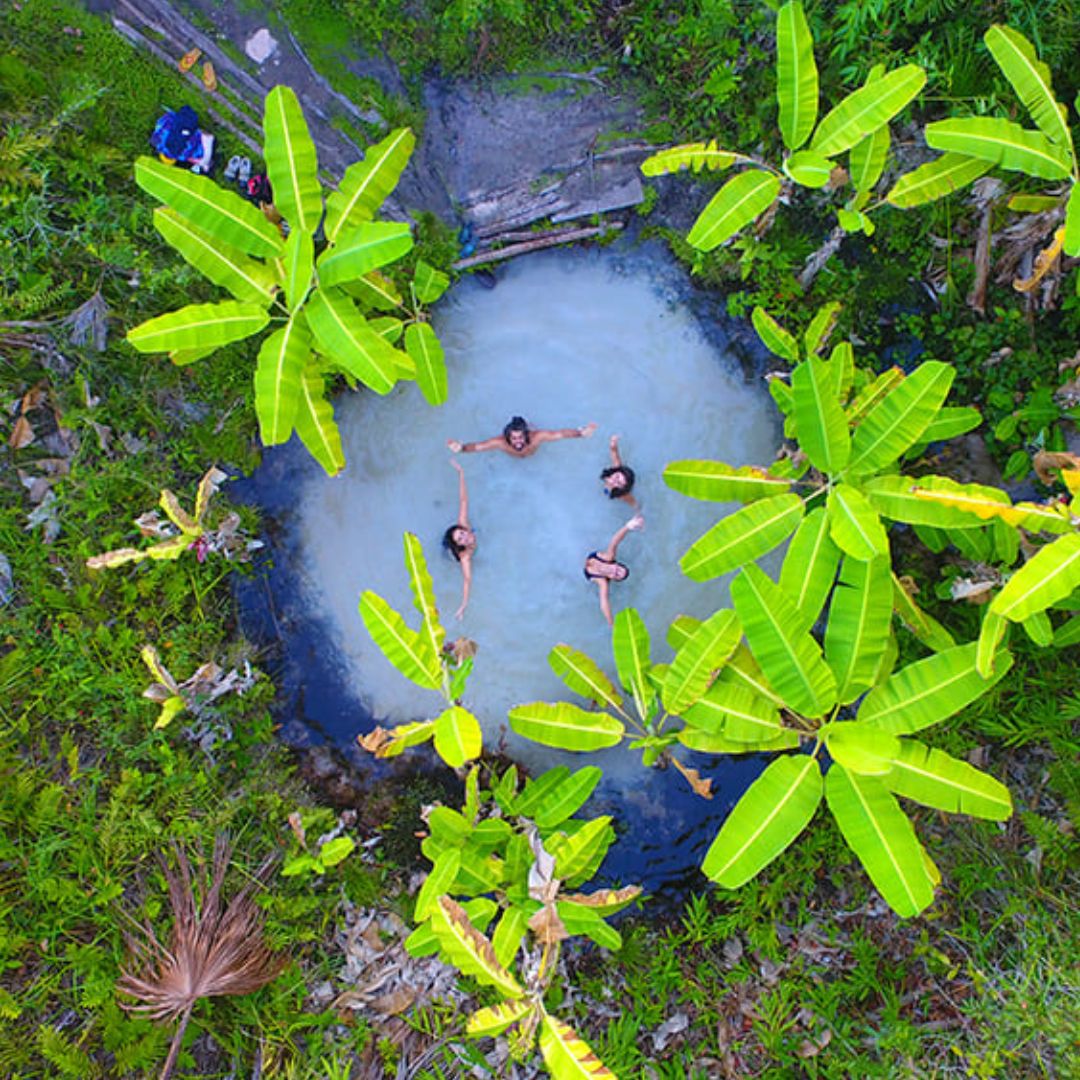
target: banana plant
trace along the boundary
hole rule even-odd
[[[818,121],[819,85],[812,38],[802,5],[796,0],[781,7],[777,15],[776,50],[778,125],[787,154],[778,167],[755,156],[718,148],[716,141],[675,146],[652,155],[641,165],[644,175],[656,176],[684,169],[722,171],[735,167],[741,170],[719,190],[699,215],[686,240],[700,251],[712,250],[769,212],[789,184],[812,189],[843,187],[849,177],[855,192],[838,211],[839,226],[846,231],[873,232],[868,204],[885,168],[890,148],[889,123],[920,93],[927,76],[918,65],[906,64],[887,72],[880,64],[872,70],[863,86],[851,93]],[[840,161],[846,153],[848,165],[846,176]]]
[[[403,539],[405,565],[415,606],[421,617],[421,628],[413,630],[402,615],[374,591],[368,590],[361,595],[359,610],[369,634],[387,659],[400,673],[418,686],[441,694],[446,706],[435,719],[403,724],[388,730],[379,727],[357,740],[362,747],[380,758],[390,758],[401,754],[405,749],[433,739],[436,752],[450,766],[456,768],[477,757],[482,750],[482,732],[477,718],[459,703],[471,670],[476,646],[465,638],[449,643],[439,616],[432,582],[420,541],[414,534],[405,533]]]
[[[223,345],[264,333],[254,373],[254,398],[262,442],[268,446],[287,442],[294,430],[315,459],[331,476],[345,467],[341,440],[326,393],[326,378],[341,376],[385,396],[401,379],[415,379],[429,404],[439,405],[447,398],[447,382],[443,351],[420,306],[436,301],[448,285],[448,277],[421,262],[409,286],[410,304],[381,269],[401,259],[414,245],[408,224],[373,220],[409,160],[416,139],[408,128],[396,129],[347,169],[338,188],[325,198],[319,181],[316,150],[294,91],[278,85],[266,96],[264,116],[265,156],[277,212],[271,216],[210,180],[145,157],[135,163],[135,182],[166,205],[154,211],[154,223],[161,236],[210,281],[232,294],[232,300],[187,306],[130,329],[126,339],[140,352],[167,352],[174,364],[185,365],[210,355]],[[270,219],[283,216],[287,230]]]
[[[143,697],[161,706],[154,730],[166,728],[179,713],[189,709],[196,716],[202,715],[215,700],[227,693],[242,694],[254,684],[256,677],[247,663],[242,676],[235,668],[226,673],[214,662],[203,663],[187,680],[177,681],[165,665],[155,647],[147,644],[141,651],[142,660],[155,679],[143,692]]]
[[[514,1061],[525,1062],[538,1044],[545,1064],[555,1080],[615,1080],[580,1035],[548,1010],[548,991],[558,971],[561,942],[582,934],[604,948],[620,949],[622,936],[604,920],[640,897],[640,886],[577,892],[596,872],[615,836],[609,816],[585,820],[573,817],[593,792],[602,770],[587,766],[574,773],[562,765],[519,787],[518,772],[513,765],[486,790],[480,788],[478,767],[473,766],[466,779],[466,801],[460,812],[440,805],[426,812],[428,832],[421,849],[433,866],[415,901],[414,921],[419,925],[404,943],[413,957],[440,953],[444,960],[498,993],[500,1003],[477,1010],[466,1021],[466,1032],[475,1039],[506,1034]]]

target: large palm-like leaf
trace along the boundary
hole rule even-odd
[[[870,192],[880,179],[888,157],[891,139],[888,125],[885,124],[865,136],[851,148],[849,159],[849,170],[852,183],[857,193]],[[869,86],[880,79],[884,74],[884,65],[877,64],[872,69],[867,78],[865,85]]]
[[[767,471],[757,466],[731,466],[721,462],[704,460],[678,460],[668,464],[663,471],[664,482],[675,491],[699,500],[724,502],[737,501],[746,503],[786,492],[791,488],[791,480],[769,475]]]
[[[852,148],[863,138],[885,125],[915,98],[926,82],[926,74],[919,66],[908,64],[889,72],[873,82],[851,93],[823,118],[812,138],[811,148],[828,157]]]
[[[445,403],[448,395],[448,384],[444,353],[440,342],[429,324],[425,323],[414,323],[405,330],[405,347],[408,355],[414,361],[416,369],[415,379],[428,404],[435,406]]]
[[[740,173],[727,182],[711,200],[699,216],[687,237],[688,244],[700,250],[710,252],[752,221],[772,204],[780,190],[780,178],[756,168]]]
[[[831,538],[829,514],[824,507],[818,507],[803,519],[790,542],[782,566],[779,583],[781,590],[793,600],[802,619],[804,629],[810,629],[818,618],[834,581],[842,553]]]
[[[897,208],[906,209],[925,204],[951,194],[988,172],[994,166],[991,162],[962,153],[948,152],[901,176],[886,195],[886,201]]]
[[[435,721],[434,740],[436,751],[443,760],[453,768],[459,768],[467,762],[479,756],[482,748],[482,735],[479,723],[475,716],[463,707],[454,705],[444,710]]]
[[[291,312],[296,312],[305,301],[313,281],[314,269],[314,240],[310,233],[298,229],[291,232],[286,242],[283,259],[284,277],[284,288],[287,306]]]
[[[329,475],[336,475],[345,467],[345,460],[339,430],[334,419],[332,408],[325,397],[325,384],[317,363],[309,359],[300,376],[299,393],[293,422],[297,433],[303,444]]]
[[[441,685],[442,670],[438,655],[432,653],[429,642],[420,634],[408,627],[401,615],[376,593],[368,589],[362,594],[359,609],[366,628],[378,647],[399,672],[411,681],[424,688],[438,690]]]
[[[337,190],[327,198],[325,229],[327,241],[335,244],[341,231],[370,220],[396,185],[410,157],[415,144],[415,137],[410,128],[401,128],[393,131],[378,143],[368,148],[362,160],[351,165],[346,171]]]
[[[761,340],[771,352],[793,363],[797,363],[799,359],[799,348],[794,336],[782,326],[761,306],[756,306],[752,309],[751,320]]]
[[[608,705],[621,712],[622,698],[614,685],[598,664],[585,654],[564,644],[553,647],[548,657],[550,666],[571,690],[600,705]]]
[[[508,717],[512,730],[526,738],[555,748],[574,751],[591,751],[617,745],[621,740],[625,729],[621,721],[604,713],[589,712],[569,703],[534,702],[517,706],[510,710]]]
[[[680,561],[680,567],[687,576],[698,581],[709,580],[754,560],[767,553],[784,541],[797,527],[804,511],[804,501],[796,494],[785,494],[767,498],[744,507],[720,521],[693,544]]]
[[[617,1080],[616,1076],[596,1056],[586,1042],[568,1025],[545,1013],[542,1023],[540,1038],[541,1053],[548,1068],[557,1080]]]
[[[813,41],[801,3],[789,2],[778,11],[776,33],[777,69],[777,95],[779,106],[779,126],[785,144],[789,150],[797,150],[809,137],[816,121],[818,104],[818,76],[813,51]]]
[[[235,301],[226,301],[218,303],[193,304],[151,319],[128,331],[127,339],[139,352],[164,352],[176,350],[217,348],[252,335],[263,329],[269,321],[269,315],[264,308],[254,304]]]
[[[1069,176],[1072,164],[1071,154],[1040,132],[1024,128],[1009,120],[993,117],[969,117],[938,121],[925,126],[925,137],[928,145],[935,149],[949,151],[984,160],[1007,170],[1019,171],[1031,176],[1048,179],[1063,179]]]
[[[618,675],[623,686],[631,691],[639,717],[644,722],[650,717],[655,699],[655,692],[648,678],[650,666],[650,638],[644,622],[638,612],[631,607],[618,612],[613,625],[612,646]]]
[[[824,472],[836,475],[848,464],[851,447],[846,417],[838,399],[832,369],[828,363],[816,356],[811,356],[793,370],[791,383],[794,395],[794,413],[800,446],[815,467]]]
[[[319,348],[337,365],[379,394],[386,394],[396,383],[398,376],[397,351],[369,326],[350,299],[339,291],[320,289],[314,292],[305,307],[306,316]]]
[[[872,685],[889,637],[892,613],[892,580],[888,558],[880,558],[864,561],[847,557],[842,564],[839,583],[833,593],[825,638],[825,658],[837,680],[839,701],[842,705],[851,703]]]
[[[506,998],[515,999],[521,998],[524,992],[517,980],[498,962],[490,943],[472,924],[465,910],[449,896],[441,896],[431,914],[430,921],[445,957],[464,974],[472,976],[483,984],[493,986]]]
[[[1080,586],[1080,533],[1073,533],[1059,538],[1039,551],[1014,574],[991,603],[990,612],[1015,622],[1024,620],[1034,613],[1043,611],[1069,596]]]
[[[893,768],[885,781],[886,786],[896,794],[937,809],[1001,821],[1008,819],[1012,813],[1012,800],[1007,788],[998,781],[963,761],[958,760],[943,752],[913,740],[900,740],[898,750],[893,759]]]
[[[320,285],[326,287],[361,278],[366,274],[399,259],[413,247],[413,240],[408,224],[395,222],[365,222],[339,234],[337,244],[326,249],[317,261]]]
[[[261,441],[268,446],[286,442],[292,433],[302,393],[303,373],[311,355],[311,338],[302,314],[294,314],[283,328],[265,338],[260,349],[254,377],[255,405],[260,428]]]
[[[645,159],[641,166],[642,173],[650,177],[672,173],[687,169],[694,172],[700,172],[704,169],[711,171],[723,171],[739,161],[749,161],[744,155],[718,148],[716,139],[705,143],[684,144],[662,150]]]
[[[264,153],[267,165],[267,175],[274,192],[275,205],[293,229],[314,233],[322,217],[322,193],[318,178],[317,152],[295,93],[289,86],[278,85],[268,93],[264,103]]]
[[[689,726],[742,743],[770,742],[782,735],[778,705],[742,684],[730,681],[718,682],[683,712],[683,717]]]
[[[705,620],[694,633],[689,641],[679,650],[667,671],[662,690],[663,704],[669,713],[680,714],[706,691],[715,673],[733,652],[741,637],[741,628],[736,615],[732,610],[722,609]]]
[[[414,534],[407,532],[403,535],[403,548],[404,560],[415,607],[422,617],[421,635],[426,641],[429,651],[436,656],[442,655],[445,639],[445,631],[440,620],[432,581],[420,539]]]
[[[866,560],[890,554],[886,532],[876,511],[859,489],[849,484],[841,483],[831,489],[827,498],[827,511],[830,523],[831,536],[835,544],[851,558]]]

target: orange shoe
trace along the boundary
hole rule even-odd
[[[196,47],[191,49],[182,57],[178,63],[178,69],[183,73],[190,71],[198,59],[201,55],[201,49]]]
[[[207,91],[213,92],[217,89],[218,83],[215,71],[210,61],[205,61],[202,67],[201,77],[203,84]]]

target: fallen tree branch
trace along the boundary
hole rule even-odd
[[[538,235],[535,239],[494,250],[485,252],[459,260],[452,265],[452,269],[459,271],[486,264],[504,260],[545,248],[592,238],[611,232],[622,230],[623,226],[621,222],[613,221],[603,225],[577,229],[563,230]]]

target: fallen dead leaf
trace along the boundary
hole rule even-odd
[[[672,756],[671,760],[676,769],[680,772],[690,785],[694,793],[706,799],[711,800],[713,796],[711,788],[712,779],[702,779],[697,770],[683,765],[676,757]]]
[[[33,428],[25,415],[20,415],[16,420],[9,439],[9,446],[16,450],[22,449],[34,441],[35,435]]]

